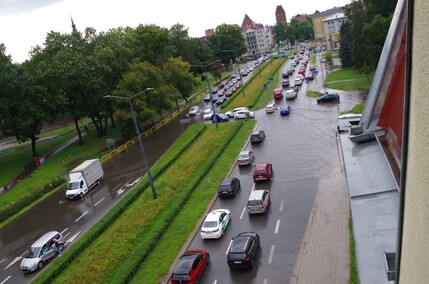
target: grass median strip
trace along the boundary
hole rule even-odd
[[[150,191],[146,190],[125,210],[121,214],[117,220],[109,226],[103,234],[86,247],[79,257],[75,258],[68,268],[55,279],[54,283],[103,283],[107,282],[120,283],[126,282],[129,273],[128,264],[132,266],[139,265],[150,253],[168,225],[177,214],[177,210],[183,206],[183,198],[187,201],[187,196],[193,192],[192,183],[196,183],[208,174],[205,174],[220,154],[218,149],[223,149],[229,140],[231,140],[240,125],[238,122],[228,124],[222,124],[222,128],[216,129],[210,125],[204,135],[200,136],[166,171],[156,178],[155,183],[159,196],[157,200],[152,199]],[[63,256],[67,257],[67,249]],[[124,275],[115,276],[119,273]]]

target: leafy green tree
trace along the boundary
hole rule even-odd
[[[285,41],[289,38],[287,38],[287,34],[288,24],[285,22],[280,22],[282,23],[277,23],[273,26],[272,31],[277,44],[279,44],[280,41]]]
[[[354,64],[352,54],[352,48],[353,48],[352,44],[353,40],[352,36],[351,25],[349,21],[347,21],[341,26],[340,33],[340,42],[339,55],[343,67],[350,67],[354,66]]]
[[[366,37],[363,30],[365,24],[365,20],[367,16],[363,1],[353,1],[346,9],[346,14],[351,22],[351,30],[353,39],[352,46],[352,59],[354,63],[356,68],[361,69],[365,65],[367,53],[367,46]]]
[[[16,137],[17,140],[21,142],[31,141],[32,156],[38,156],[36,145],[43,123],[49,121],[49,109],[50,111],[49,101],[43,89],[38,86],[25,74],[23,66],[18,64],[12,64],[10,56],[5,56],[5,47],[0,43],[0,128],[3,134]]]
[[[180,97],[184,99],[187,103],[187,100],[192,93],[194,89],[198,84],[193,75],[189,71],[189,65],[180,58],[170,58],[167,63],[163,66],[162,70],[162,75],[165,83],[173,87],[180,93]],[[178,106],[178,96],[175,100]]]
[[[373,69],[377,66],[384,44],[390,25],[392,17],[384,17],[380,15],[376,15],[369,23],[365,23],[363,31],[366,37],[367,43],[368,41],[367,50],[368,54],[367,55],[366,65],[367,65]]]

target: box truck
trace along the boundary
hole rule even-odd
[[[83,198],[83,197],[91,188],[100,183],[104,175],[104,172],[101,163],[99,159],[94,159],[85,161],[81,164],[69,172],[69,178],[70,180],[67,186],[66,197],[69,199]]]

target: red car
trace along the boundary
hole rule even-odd
[[[266,181],[270,180],[273,174],[273,171],[272,164],[268,162],[260,162],[254,167],[253,176],[253,180],[256,181],[254,182],[264,180],[262,181],[268,180]]]
[[[283,95],[282,88],[275,88],[273,91],[273,98],[275,99],[279,99],[283,98]]]
[[[179,259],[170,279],[171,283],[183,283],[189,284],[200,283],[200,280],[206,268],[210,261],[210,257],[208,251],[204,250],[187,250]]]

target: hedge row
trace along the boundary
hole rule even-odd
[[[117,268],[112,271],[111,278],[108,277],[110,283],[129,283],[132,278],[138,270],[139,266],[144,262],[158,243],[158,241],[174,220],[178,213],[201,182],[206,176],[228,145],[236,135],[243,125],[242,121],[234,124],[234,130],[230,132],[224,141],[222,147],[219,147],[207,157],[207,162],[194,174],[189,182],[187,187],[183,189],[180,196],[173,201],[170,206],[159,215],[154,223],[152,223],[146,233],[146,237],[140,242],[136,246],[131,255]]]
[[[279,81],[278,76],[278,72],[281,67],[282,69],[283,63],[288,59],[286,58],[281,58],[283,59],[281,64],[278,65],[278,66],[269,77],[274,78],[274,82],[275,86],[279,86],[275,84],[276,82],[278,83]],[[252,96],[252,99],[249,103],[249,108],[254,108],[260,98],[264,92],[264,91],[262,88],[256,96]]]
[[[123,198],[99,221],[72,246],[68,248],[65,254],[54,262],[35,279],[33,283],[50,283],[59,275],[88,247],[126,210],[149,186],[149,182],[146,175],[142,183],[131,191]],[[155,179],[174,163],[178,157],[182,155],[192,144],[208,127],[204,125],[194,125],[187,129],[191,132],[189,136],[183,135],[178,139],[187,139],[185,146],[179,149],[170,148],[170,151],[178,151],[169,159],[163,159],[169,152],[163,155],[159,161],[153,166],[152,172],[153,179]]]
[[[63,185],[66,181],[66,179],[62,177],[53,180],[49,183],[45,185],[40,188],[35,190],[27,195],[23,196],[22,198],[15,202],[7,205],[0,210],[0,223],[4,222],[4,221],[13,216],[19,212],[26,207],[30,205],[38,200],[48,193],[54,191]]]

